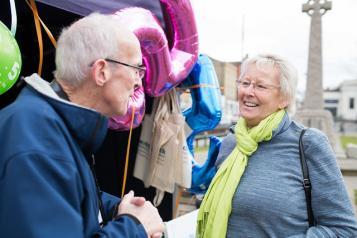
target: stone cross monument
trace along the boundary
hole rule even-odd
[[[307,13],[311,18],[310,34],[308,66],[307,80],[305,97],[304,104],[304,109],[323,109],[323,103],[322,62],[322,51],[321,16],[326,13],[326,11],[331,9],[331,2],[324,0],[322,4],[320,0],[309,0],[307,3],[303,4],[302,11]]]
[[[307,13],[311,17],[310,36],[309,46],[308,67],[307,79],[305,97],[302,109],[297,112],[294,118],[307,126],[317,128],[323,131],[328,137],[335,152],[341,156],[342,151],[337,140],[335,139],[335,135],[333,129],[333,119],[331,113],[323,108],[323,95],[322,52],[321,16],[331,9],[331,2],[326,0],[307,0],[309,1],[302,6],[302,11]]]

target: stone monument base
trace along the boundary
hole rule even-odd
[[[340,158],[344,158],[345,154],[341,147],[339,140],[339,138],[335,138],[338,136],[334,133],[333,126],[333,118],[331,112],[327,110],[319,109],[313,110],[315,109],[303,109],[297,111],[294,117],[295,120],[299,122],[308,127],[316,128],[320,130],[327,135],[328,138],[332,147],[335,152],[337,157]]]

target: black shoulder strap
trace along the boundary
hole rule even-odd
[[[311,186],[308,169],[305,157],[304,148],[302,138],[307,129],[303,129],[300,135],[299,142],[299,148],[300,160],[302,169],[303,177],[303,185],[305,193],[306,200],[307,206],[307,212],[308,216],[309,226],[310,227],[314,225],[314,218],[311,203]]]

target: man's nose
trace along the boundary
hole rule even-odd
[[[144,79],[140,78],[139,74],[138,73],[136,78],[135,76],[134,88],[141,87],[142,85],[142,80]]]
[[[141,87],[141,84],[134,84],[134,91],[135,91]]]

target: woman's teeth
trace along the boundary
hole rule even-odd
[[[254,107],[258,106],[258,104],[251,102],[245,102],[244,105],[250,107]]]

